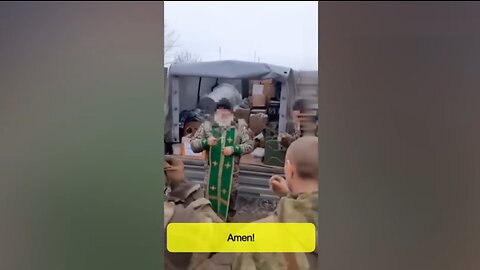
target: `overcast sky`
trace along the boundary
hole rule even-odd
[[[220,60],[219,46],[221,49],[221,60],[231,59],[249,61],[254,61],[255,52],[261,62],[285,66],[296,69],[309,70],[318,70],[318,2],[305,2],[299,1],[291,2],[181,2],[165,1],[165,22],[168,30],[174,30],[178,40],[178,47],[172,50],[172,55],[181,50],[187,50],[200,57],[202,61]]]

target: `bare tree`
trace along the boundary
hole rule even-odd
[[[164,27],[164,61],[165,63],[169,62],[166,60],[169,58],[172,49],[178,46],[178,38],[176,35],[175,31],[168,28],[167,24],[165,22]]]
[[[186,63],[193,62],[198,62],[202,60],[196,55],[194,55],[186,50],[179,52],[172,56],[172,50],[178,46],[178,38],[174,30],[168,28],[167,24],[165,22],[164,27],[164,64]]]
[[[185,50],[176,54],[173,61],[174,64],[183,63],[187,63],[200,62],[201,60],[199,56],[193,54],[186,50]]]

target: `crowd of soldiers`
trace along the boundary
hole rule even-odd
[[[230,222],[235,213],[235,202],[238,184],[238,178],[240,156],[249,153],[253,150],[253,142],[249,134],[247,126],[234,118],[232,109],[228,101],[222,100],[218,102],[214,121],[202,123],[191,142],[192,150],[198,152],[207,151],[205,189],[185,178],[183,161],[171,156],[164,161],[167,192],[165,196],[164,207],[164,230],[171,223],[193,223]],[[269,181],[270,189],[281,198],[275,210],[267,217],[253,222],[276,223],[309,223],[318,224],[317,202],[318,198],[318,151],[311,151],[318,148],[318,138],[313,124],[317,116],[305,112],[305,104],[294,104],[295,126],[293,134],[279,134],[279,143],[287,147],[284,166],[284,176],[272,175]],[[165,249],[165,269],[236,269],[293,269],[304,270],[317,268],[317,251],[309,253],[172,253]]]

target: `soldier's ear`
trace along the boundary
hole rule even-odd
[[[292,171],[293,167],[291,161],[287,159],[285,159],[284,169],[285,175],[285,176],[290,178],[292,176],[293,170]]]

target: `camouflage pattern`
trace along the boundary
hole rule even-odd
[[[196,208],[195,211],[205,217],[217,222],[221,221],[219,218],[211,208],[211,206],[208,202],[208,200],[204,200],[203,191],[200,185],[187,180],[184,173],[184,164],[182,160],[171,156],[165,156],[164,169],[166,180],[166,185],[167,189],[165,192],[165,198],[167,202],[171,202],[177,205],[181,205],[188,208],[194,203]]]
[[[287,134],[289,133],[282,134],[282,137],[279,144],[286,148],[288,148],[292,142],[296,140],[302,136],[302,132],[299,124],[296,124],[294,128],[293,134]]]
[[[165,193],[165,198],[167,202],[172,202],[176,205],[181,205],[186,208],[190,207],[194,207],[196,212],[205,217],[210,219],[215,222],[221,222],[221,220],[212,209],[210,203],[204,199],[203,191],[200,185],[187,180],[184,171],[184,164],[182,160],[171,156],[165,156],[164,169],[166,180],[167,191]]]
[[[238,177],[240,169],[240,159],[242,155],[251,153],[254,149],[254,142],[251,136],[246,123],[243,119],[233,121],[231,126],[235,127],[235,132],[234,149],[235,149],[233,158],[234,162],[233,166],[232,183],[229,205],[229,219],[235,214],[236,206],[235,204],[237,195],[238,183]],[[215,122],[205,121],[198,129],[191,140],[191,147],[193,152],[198,153],[206,150],[206,156],[209,157],[210,146],[208,146],[208,139],[212,134],[214,129],[218,128],[218,126]],[[205,164],[205,186],[208,187],[210,166],[211,161],[207,157]],[[205,193],[209,192],[206,188]],[[206,197],[209,194],[205,194]]]
[[[170,253],[166,248],[166,240],[167,236],[166,231],[168,224],[173,223],[200,223],[223,222],[213,211],[210,206],[210,202],[203,197],[196,200],[194,200],[187,206],[180,203],[176,204],[172,201],[164,201],[164,219],[165,241],[165,263],[164,265],[166,270],[183,270],[198,269],[198,266],[204,264],[211,255],[208,253]]]
[[[200,222],[204,223],[217,222],[223,222],[215,213],[211,207],[211,203],[207,199],[203,197],[203,191],[200,185],[191,182],[186,179],[184,173],[184,163],[179,159],[169,157],[165,157],[165,169],[166,185],[169,191],[165,193],[164,210],[164,229],[166,229],[168,224],[177,222],[182,223]],[[209,254],[199,253],[171,253],[165,250],[165,269],[169,269],[174,270],[179,269],[195,269],[197,265],[208,259]]]
[[[179,204],[186,208],[192,208],[199,215],[203,218],[210,220],[212,222],[223,222],[215,213],[212,209],[209,201],[204,198],[204,193],[200,185],[185,180],[170,188],[170,192],[166,194],[166,198],[168,202],[172,202],[177,205]]]
[[[317,247],[314,252],[310,253],[238,253],[233,260],[232,269],[235,270],[286,270],[290,269],[305,270],[312,270],[318,268],[318,240]],[[318,192],[300,194],[296,199],[290,195],[286,197],[281,198],[273,215],[255,222],[268,223],[280,222],[285,223],[312,223],[318,226],[318,212],[317,208],[318,196]],[[207,261],[212,264],[215,264],[214,258]],[[316,239],[319,238],[317,233]]]
[[[195,270],[232,270],[232,265],[235,254],[233,253],[216,253],[208,259],[207,260],[203,260],[199,263],[195,265]]]
[[[172,253],[168,251],[166,247],[167,239],[167,228],[168,224],[172,223],[209,222],[208,220],[203,219],[192,209],[188,209],[184,207],[180,204],[175,204],[172,202],[164,202],[164,227],[165,239],[164,262],[164,269],[169,270],[174,270],[195,269],[191,266],[201,260],[201,255],[195,255],[195,257],[193,253]],[[209,258],[207,257],[203,257],[203,261]]]
[[[297,122],[294,126],[293,133],[291,134],[287,134],[289,133],[282,134],[283,138],[282,137],[279,143],[283,146],[283,147],[288,148],[294,141],[303,136],[318,136],[319,129],[318,128],[318,123],[314,123],[309,120],[303,120],[302,124],[298,123]]]

